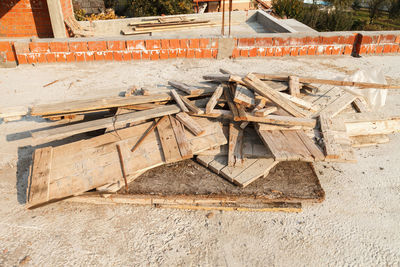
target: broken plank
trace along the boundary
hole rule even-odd
[[[191,149],[190,144],[187,139],[182,123],[180,122],[172,116],[169,116],[171,123],[175,136],[178,146],[181,156],[183,159],[187,159],[193,157],[193,154]]]
[[[181,112],[181,113],[176,114],[176,119],[179,121],[195,135],[198,136],[204,133],[204,129],[190,116],[188,114],[184,113]]]
[[[300,118],[292,117],[288,116],[270,115],[263,117],[259,117],[248,114],[247,113],[245,120],[247,121],[265,123],[269,123],[285,125],[294,126],[300,126],[311,127],[311,128],[315,127],[316,123],[316,119]]]
[[[254,107],[255,103],[254,93],[245,87],[240,85],[237,85],[233,99],[234,102],[242,105],[248,108]]]
[[[350,137],[350,139],[352,142],[352,147],[358,147],[356,148],[363,147],[374,146],[379,144],[388,143],[390,140],[388,136],[383,134],[379,134],[375,135],[366,135],[354,136]]]
[[[182,97],[181,95],[181,99],[185,104],[186,106],[190,111],[191,112],[195,114],[203,114],[204,112],[201,108],[197,107],[194,103],[185,97]]]
[[[289,79],[288,81],[289,85],[289,89],[290,95],[296,97],[300,96],[300,86],[301,88],[299,81],[299,77],[293,75],[288,77]]]
[[[167,119],[160,121],[160,122],[157,127],[158,134],[160,138],[161,143],[164,157],[164,162],[169,163],[177,161],[182,160],[177,141],[175,137],[175,134],[172,128],[171,122],[168,116]]]
[[[331,118],[337,115],[338,114],[351,104],[351,103],[358,97],[350,93],[346,92],[345,93],[338,97],[334,100],[327,105],[329,106],[327,106],[321,110],[316,114],[314,114],[314,116],[318,116],[318,114],[322,114],[323,113],[327,114]]]
[[[277,108],[273,106],[271,107],[269,107],[258,110],[254,112],[254,115],[258,117],[264,117],[272,113],[277,111]]]
[[[230,88],[226,86],[225,88],[224,86],[224,96],[226,100],[230,110],[231,111],[233,115],[233,119],[236,121],[240,120],[239,115],[239,113],[235,104],[233,101],[233,99]]]
[[[219,99],[222,95],[223,91],[223,86],[221,85],[219,85],[216,89],[208,102],[206,106],[206,113],[212,113]]]
[[[197,95],[202,93],[202,90],[188,85],[184,83],[176,81],[168,81],[168,84],[188,94],[189,95]]]
[[[238,125],[234,123],[230,123],[229,127],[229,131],[228,152],[228,166],[234,166],[242,164],[243,157],[242,153],[243,137],[243,131]]]
[[[184,112],[189,112],[189,111],[182,100],[180,96],[176,91],[177,90],[172,89],[171,92],[171,94],[177,104],[181,109]]]
[[[254,75],[250,73],[243,80],[246,84],[248,86],[254,90],[256,92],[265,97],[266,97],[278,105],[291,114],[296,117],[304,117],[306,116],[304,112],[305,111],[300,110],[297,106],[290,101],[280,95],[280,93],[272,89],[268,86],[265,84]]]
[[[300,98],[290,95],[289,95],[285,93],[280,93],[280,95],[294,103],[299,106],[308,110],[312,111],[316,111],[313,107],[312,103],[306,101]]]
[[[369,112],[370,110],[370,109],[368,105],[365,100],[361,100],[360,98],[356,98],[353,102],[353,104],[352,102],[354,108],[355,108],[357,112],[362,113]]]
[[[77,134],[96,130],[111,127],[117,127],[126,124],[154,118],[177,113],[180,112],[180,108],[175,105],[166,105],[157,108],[148,110],[140,111],[119,115],[114,118],[114,117],[105,118],[66,126],[43,131],[36,132],[32,133],[32,137],[37,141],[57,140],[63,138]]]

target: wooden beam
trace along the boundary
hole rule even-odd
[[[195,135],[198,136],[203,134],[204,133],[204,129],[194,120],[187,114],[182,112],[177,114],[176,115],[176,119],[179,121]]]
[[[171,94],[177,104],[181,109],[184,112],[189,112],[189,111],[182,100],[180,96],[176,91],[177,90],[172,89],[171,92]]]
[[[254,114],[255,116],[260,117],[264,117],[271,114],[272,113],[277,111],[277,107],[273,106],[265,108],[255,111]]]
[[[123,114],[116,117],[112,117],[106,118],[65,126],[43,131],[36,132],[32,133],[32,137],[33,137],[35,141],[45,141],[61,139],[70,136],[82,133],[96,130],[111,127],[118,127],[128,123],[131,123],[154,118],[177,113],[180,112],[180,108],[176,105],[166,105],[158,108],[147,110]]]
[[[283,125],[296,126],[294,125],[310,127],[312,128],[315,127],[316,123],[316,119],[300,118],[292,117],[288,116],[270,115],[263,117],[259,117],[248,114],[247,115],[245,119],[247,121],[265,123],[278,124]]]
[[[245,107],[249,108],[254,107],[255,103],[254,93],[245,87],[237,84],[233,99],[234,102],[244,106]]]
[[[206,113],[212,113],[212,111],[214,110],[216,103],[217,105],[218,99],[222,96],[223,90],[223,86],[221,85],[219,85],[216,89],[208,102],[206,106]]]
[[[289,89],[290,95],[296,97],[300,96],[300,86],[301,88],[299,81],[299,77],[297,76],[289,76]]]
[[[185,103],[186,106],[190,111],[191,112],[195,114],[203,114],[204,112],[205,111],[195,105],[194,103],[185,97],[181,96],[181,100]]]
[[[181,122],[180,122],[172,116],[169,116],[171,123],[172,128],[174,132],[175,136],[181,156],[184,159],[188,159],[193,157],[193,152],[192,152],[190,144],[185,134],[183,126]]]

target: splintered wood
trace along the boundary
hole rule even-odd
[[[389,117],[373,111],[364,99],[343,90],[338,86],[356,86],[360,88],[376,88],[393,89],[397,86],[356,82],[348,82],[300,77],[295,75],[286,76],[250,73],[244,76],[235,74],[228,70],[221,70],[222,74],[203,75],[211,86],[196,86],[193,82],[184,83],[172,80],[167,83],[174,88],[136,90],[135,94],[141,91],[146,95],[134,95],[130,93],[125,97],[115,97],[39,105],[31,108],[30,116],[40,116],[51,120],[76,116],[80,118],[72,124],[65,120],[61,126],[36,130],[31,134],[35,143],[64,139],[79,134],[91,133],[97,136],[61,145],[38,148],[34,151],[27,193],[27,208],[35,207],[57,200],[84,194],[74,200],[85,202],[106,202],[111,199],[117,203],[155,204],[167,207],[216,209],[257,210],[292,210],[291,202],[273,206],[270,201],[287,201],[311,198],[304,191],[304,169],[311,165],[294,164],[298,169],[291,170],[290,177],[281,177],[273,188],[283,188],[279,196],[270,196],[267,201],[261,201],[262,196],[256,195],[257,188],[267,183],[275,183],[276,172],[272,171],[285,163],[326,161],[357,162],[353,147],[361,147],[389,142],[388,134],[400,131],[400,116]],[[203,186],[208,182],[201,181],[196,190],[189,193],[167,190],[172,184],[181,189],[192,184],[185,180],[186,174],[179,175],[165,185],[161,191],[149,191],[134,195],[111,195],[125,186],[125,191],[132,192],[140,179],[152,169],[168,164],[183,164],[194,156],[203,166],[224,179]],[[150,30],[156,23],[157,27],[191,25],[190,21],[166,18],[162,21],[141,23],[133,27]],[[28,108],[18,109],[0,112],[3,119],[26,115]],[[313,198],[322,201],[324,195],[317,179],[306,187],[315,189]],[[230,188],[221,187],[224,192],[231,190],[238,192],[235,196],[215,190],[223,180]],[[193,174],[198,178],[208,176],[200,173]],[[312,84],[324,84],[317,87]]]

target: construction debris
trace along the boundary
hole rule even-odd
[[[388,117],[372,111],[364,99],[336,86],[357,86],[361,88],[395,89],[399,86],[308,78],[250,73],[244,76],[233,74],[225,69],[222,74],[204,75],[205,79],[216,85],[198,86],[177,81],[168,81],[170,92],[153,94],[149,89],[145,95],[134,95],[33,106],[29,115],[46,118],[93,115],[91,119],[31,133],[35,144],[67,138],[74,135],[96,131],[96,137],[56,146],[42,146],[34,152],[27,193],[27,207],[32,208],[54,201],[74,196],[70,201],[101,203],[130,203],[142,205],[155,205],[173,208],[300,211],[302,201],[321,202],[325,196],[312,166],[312,162],[321,161],[357,162],[353,148],[389,142],[388,134],[400,131],[400,117]],[[183,176],[175,176],[173,181],[165,179],[164,187],[160,186],[162,178],[152,182],[142,179],[150,169],[177,162],[184,167],[190,158],[195,158],[199,163],[213,172],[215,176],[200,174],[190,179]],[[170,20],[156,23],[174,25],[185,21]],[[314,84],[335,85],[328,88]],[[21,116],[19,110],[9,114]],[[128,194],[120,195],[115,192],[123,192]],[[146,28],[149,24],[138,24]],[[310,87],[314,93],[309,93]]]

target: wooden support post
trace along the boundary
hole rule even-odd
[[[290,95],[297,97],[300,95],[300,88],[299,77],[297,76],[289,76],[289,87]]]

